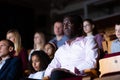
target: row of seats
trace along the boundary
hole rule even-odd
[[[106,40],[102,42],[102,44],[104,52],[105,52],[109,54],[111,53],[111,47],[112,41],[116,39],[116,35],[114,34],[115,35],[110,35],[104,39]]]
[[[84,77],[82,80],[120,80],[120,52],[118,52],[116,53],[107,54],[103,57],[105,58],[100,59],[99,62],[99,68],[100,76],[99,74],[98,79],[95,75],[94,79],[91,78],[91,75],[89,79],[87,78],[85,79]]]

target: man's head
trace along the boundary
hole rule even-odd
[[[54,34],[57,36],[63,35],[63,25],[61,21],[56,21],[54,24]]]
[[[120,41],[120,22],[118,23],[116,23],[115,28],[115,32],[116,36]]]
[[[1,40],[0,43],[0,57],[3,58],[4,58],[10,55],[10,53],[14,51],[14,43],[12,41],[8,40]]]
[[[69,37],[73,37],[82,35],[83,26],[82,28],[82,26],[83,22],[81,17],[79,16],[75,16],[77,15],[73,16],[68,16],[64,17],[63,22],[64,30],[64,34]]]

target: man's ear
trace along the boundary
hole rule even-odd
[[[13,47],[9,47],[9,51],[12,52],[13,51]]]

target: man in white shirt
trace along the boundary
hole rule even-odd
[[[80,16],[67,16],[66,18],[65,16],[63,23],[64,27],[64,31],[65,35],[69,36],[70,40],[66,41],[67,42],[56,51],[54,59],[53,59],[47,68],[45,72],[45,77],[47,76],[52,80],[58,80],[69,77],[74,77],[82,74],[84,69],[86,69],[95,68],[97,63],[96,60],[98,56],[98,52],[97,43],[95,43],[94,38],[84,37],[86,38],[82,37],[77,37],[81,35],[83,27],[82,29],[82,20]]]

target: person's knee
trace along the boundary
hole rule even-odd
[[[59,80],[64,76],[62,72],[57,70],[53,71],[52,72],[50,78],[52,80]]]

